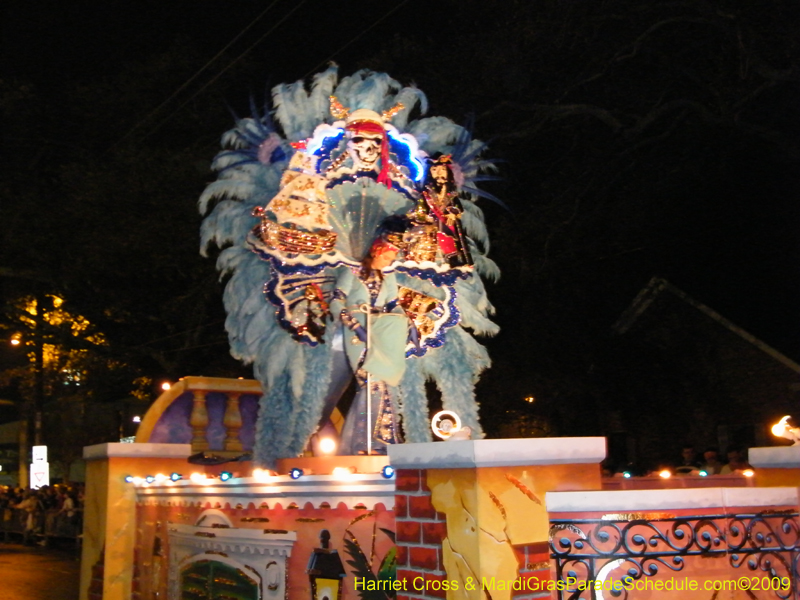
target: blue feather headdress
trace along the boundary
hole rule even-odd
[[[395,269],[399,286],[432,299],[431,316],[435,329],[418,348],[409,346],[406,373],[400,385],[404,429],[409,442],[429,440],[425,381],[434,380],[441,391],[445,408],[456,411],[476,435],[481,435],[473,384],[490,362],[487,352],[470,334],[495,335],[499,327],[489,319],[493,311],[481,278],[497,279],[500,270],[488,256],[489,236],[478,201],[480,197],[497,200],[476,185],[495,169],[493,163],[480,157],[486,145],[472,138],[470,130],[440,116],[409,120],[414,108],[427,112],[427,99],[419,89],[403,86],[385,74],[363,70],[339,81],[336,66],[315,76],[309,89],[301,82],[277,85],[273,90],[273,113],[252,107],[252,116],[237,120],[234,128],[222,135],[222,148],[212,164],[218,178],[202,193],[198,206],[205,217],[201,227],[201,253],[213,244],[223,249],[216,263],[221,273],[231,275],[225,287],[226,326],[233,356],[252,365],[264,392],[258,419],[255,458],[259,464],[272,467],[278,458],[299,455],[318,426],[329,389],[333,359],[331,344],[309,334],[304,338],[291,331],[292,314],[303,301],[303,290],[314,284],[322,299],[329,300],[334,281],[342,269],[358,268],[381,222],[388,216],[401,216],[413,210],[422,192],[426,157],[439,153],[451,155],[462,211],[460,219],[475,266],[452,269],[441,263],[421,263]],[[383,121],[386,152],[391,162],[389,185],[380,184],[376,175],[349,165],[353,155],[347,145],[354,136],[346,121],[331,114],[331,96],[352,111],[363,110],[379,115],[394,108],[391,122]],[[316,229],[309,226],[308,214],[316,214],[324,226]],[[286,214],[298,215],[304,216],[287,220]]]

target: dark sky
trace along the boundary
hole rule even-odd
[[[233,2],[210,0],[202,2],[144,0],[137,2],[102,2],[94,1],[67,3],[50,1],[30,3],[4,3],[2,9],[2,70],[5,75],[58,82],[60,74],[89,79],[114,76],[121,66],[164,51],[181,35],[196,41],[210,58],[242,33],[229,52],[235,56],[244,53],[270,64],[269,78],[276,82],[295,80],[322,65],[334,55],[340,61],[363,59],[375,50],[377,39],[382,43],[412,25],[417,33],[436,23],[430,7],[421,12],[422,1],[383,3],[355,0],[337,2],[334,10],[318,13],[320,3],[307,0],[303,2],[238,0]],[[371,28],[361,39],[339,52],[365,29]],[[395,4],[401,6],[384,20]]]
[[[747,180],[734,182],[732,189],[719,189],[712,202],[695,203],[691,197],[685,198],[685,221],[670,215],[656,234],[664,239],[660,247],[672,249],[654,258],[651,265],[639,265],[620,296],[631,299],[651,275],[663,275],[684,291],[793,358],[800,359],[800,321],[797,308],[800,295],[797,273],[798,245],[787,232],[796,228],[798,216],[797,192],[789,188],[796,182],[795,163],[772,162],[757,166],[764,172],[748,186]],[[263,12],[270,3],[247,0],[147,1],[5,2],[0,10],[1,34],[0,77],[7,80],[27,80],[54,96],[67,79],[89,81],[112,80],[122,67],[168,49],[179,35],[187,36],[210,59]],[[391,3],[352,0],[333,3],[280,1],[229,49],[230,56],[242,54],[266,66],[262,81],[243,81],[239,90],[230,89],[231,103],[242,101],[257,86],[295,80],[319,69],[330,59],[336,59],[346,74],[366,58],[392,49],[400,35],[407,39],[440,39],[443,47],[450,45],[460,33],[452,29],[459,3],[414,1]],[[495,26],[478,10],[474,19],[458,15],[476,31]],[[526,79],[537,78],[537,72],[515,72],[513,53],[504,58],[507,71]],[[615,298],[607,317],[625,308],[626,303]],[[505,170],[502,174],[513,183],[526,175]],[[513,313],[511,301],[498,309]],[[406,72],[414,73],[414,65],[407,65]],[[763,207],[753,199],[765,198]],[[463,115],[447,115],[459,120]],[[497,258],[501,265],[509,259]]]

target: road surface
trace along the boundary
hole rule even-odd
[[[79,595],[80,561],[80,552],[67,543],[61,548],[47,548],[0,542],[0,599],[5,600],[77,600]]]

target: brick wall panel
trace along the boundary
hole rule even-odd
[[[408,516],[408,512],[407,508],[408,502],[407,496],[403,494],[396,494],[395,499],[395,518],[405,518]]]
[[[424,576],[426,589],[424,590],[415,591],[419,594],[423,594],[428,597],[441,598],[445,598],[447,593],[444,588],[445,586],[444,582],[448,579],[445,575],[439,575],[431,573],[426,573]],[[409,582],[409,586],[411,586],[413,582]]]
[[[415,578],[423,575],[418,571],[406,569],[397,569],[397,580],[404,581],[406,582],[406,589],[403,591],[401,590],[397,592],[397,600],[408,600],[412,596],[420,596],[419,592],[413,590],[412,583]]]
[[[410,517],[420,519],[432,519],[436,518],[436,512],[432,505],[430,496],[411,496],[407,499],[409,500],[408,511]]]
[[[396,538],[398,542],[403,542],[412,544],[416,544],[420,543],[421,537],[421,528],[420,523],[409,521],[398,521],[396,524]]]
[[[407,566],[408,554],[408,549],[406,546],[398,545],[397,548],[397,555],[396,553],[397,560],[397,564],[398,568],[402,567]]]
[[[406,469],[401,469],[396,472],[396,488],[398,491],[417,492],[420,490],[420,470]]]
[[[527,562],[526,546],[514,546],[513,548],[515,556],[517,560],[519,570],[524,570]]]
[[[411,547],[409,550],[409,562],[412,567],[416,567],[431,571],[434,571],[438,569],[439,563],[438,548]]]
[[[439,545],[446,536],[446,524],[439,522],[433,522],[427,523],[422,523],[422,540],[424,544]]]

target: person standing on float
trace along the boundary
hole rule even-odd
[[[358,390],[345,420],[339,454],[385,454],[387,445],[402,442],[394,404],[389,390],[399,384],[406,367],[405,349],[409,333],[409,319],[397,302],[398,286],[393,272],[385,273],[384,269],[394,262],[400,248],[383,236],[375,241],[360,268],[345,269],[337,282],[332,305],[333,312],[340,316],[344,329],[344,346],[350,364],[357,377]]]

